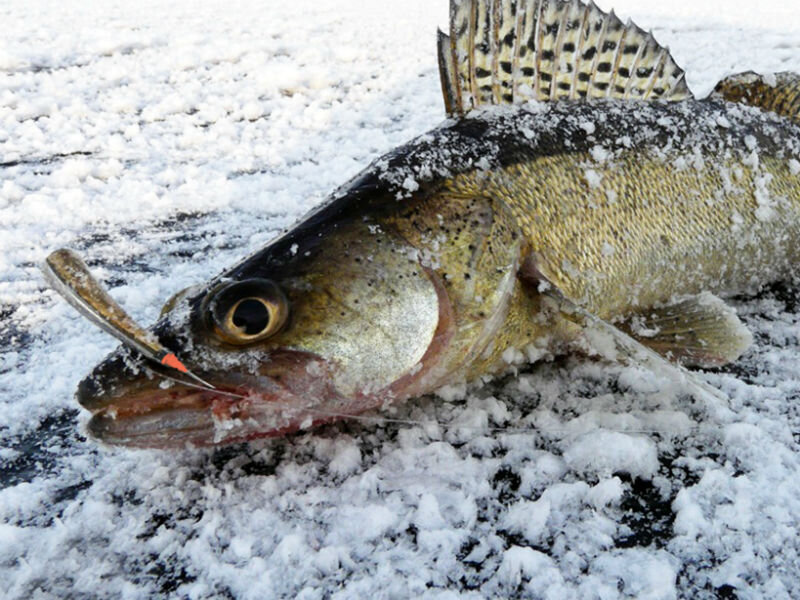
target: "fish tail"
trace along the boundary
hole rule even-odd
[[[741,103],[761,108],[800,123],[800,75],[792,72],[786,72],[764,75],[760,75],[751,71],[730,76],[719,82],[712,94],[712,98]]]

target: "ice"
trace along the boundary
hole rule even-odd
[[[701,403],[643,370],[576,356],[555,360],[541,347],[524,349],[535,366],[521,366],[519,351],[506,355],[519,373],[478,385],[453,387],[366,418],[226,449],[167,453],[104,448],[83,436],[84,414],[72,397],[78,380],[116,344],[46,290],[37,266],[50,250],[66,245],[79,250],[137,320],[153,322],[166,298],[187,286],[199,284],[265,243],[373,159],[439,124],[444,118],[435,54],[435,27],[447,25],[447,1],[278,3],[185,1],[100,4],[13,0],[0,5],[0,305],[0,596],[7,598],[297,597],[304,598],[417,597],[657,598],[800,598],[799,494],[800,304],[793,289],[778,285],[751,299],[731,299],[758,342],[734,367],[695,375],[726,393],[727,404]],[[793,3],[601,1],[601,8],[630,17],[670,47],[698,98],[707,94],[721,77],[747,69],[766,74],[800,68],[800,13]],[[398,183],[410,192],[431,172],[404,172]],[[591,160],[614,160],[605,145],[598,145]],[[603,124],[585,120],[578,125],[590,134]],[[760,161],[754,139],[751,163]]]

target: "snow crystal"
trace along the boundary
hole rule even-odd
[[[595,122],[583,120],[579,123],[579,127],[584,130],[587,134],[591,135],[596,131],[596,127],[594,123]]]
[[[584,172],[587,183],[591,188],[598,188],[602,187],[602,175],[593,169],[586,169]]]
[[[506,364],[513,365],[517,364],[521,364],[526,361],[526,356],[520,351],[514,348],[508,347],[502,354],[502,358]]]
[[[624,488],[619,477],[612,477],[612,478],[601,481],[587,492],[587,500],[598,510],[607,505],[619,503],[623,496],[624,492]]]
[[[558,583],[561,578],[553,560],[545,554],[527,547],[513,546],[504,552],[502,562],[498,572],[498,578],[511,589],[516,589],[525,579],[527,588],[533,588],[536,584],[548,586]]]
[[[726,426],[724,433],[724,438],[727,456],[734,460],[736,464],[743,468],[750,470],[757,466],[757,461],[762,459],[760,448],[764,447],[767,435],[762,429],[747,423],[736,423]]]
[[[608,160],[611,155],[610,151],[602,146],[596,145],[591,148],[590,153],[593,159],[597,162],[604,162]]]
[[[328,466],[331,473],[336,475],[343,476],[356,472],[361,463],[362,459],[361,452],[357,445],[354,441],[343,438],[330,453],[332,458]]]
[[[409,192],[413,192],[419,189],[419,185],[417,181],[409,175],[402,183],[402,187]]]
[[[647,437],[635,436],[613,431],[593,431],[582,436],[568,446],[563,456],[568,466],[583,474],[609,475],[614,472],[623,472],[645,479],[653,478],[658,469],[658,454],[656,445]]]
[[[751,150],[750,154],[746,155],[742,161],[742,165],[743,164],[750,168],[754,170],[758,169],[760,163],[760,159],[758,154],[755,150]],[[755,139],[750,136],[753,140],[753,144]]]
[[[674,584],[678,570],[675,558],[665,552],[656,550],[650,552],[639,549],[626,549],[610,553],[594,563],[592,567],[616,578],[621,584],[621,591],[628,597],[632,597],[641,600],[670,600],[678,597]]]
[[[534,545],[539,544],[547,534],[546,525],[551,512],[551,504],[545,497],[534,502],[528,501],[517,502],[508,512],[504,520],[504,525],[508,530],[521,534],[525,540]]]
[[[416,525],[422,529],[440,529],[446,526],[446,522],[441,514],[438,502],[433,494],[424,494],[420,499],[419,505],[413,520]]]
[[[731,124],[729,120],[723,115],[722,115],[717,118],[717,123],[720,127],[725,128],[730,128]]]

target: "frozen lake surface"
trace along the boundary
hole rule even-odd
[[[518,374],[442,397],[427,397],[359,421],[339,423],[285,439],[262,441],[222,449],[172,453],[101,448],[80,433],[87,416],[72,398],[77,383],[115,344],[45,288],[37,266],[49,251],[65,245],[77,249],[139,321],[154,322],[162,303],[177,290],[205,280],[263,244],[379,155],[440,123],[443,113],[435,54],[435,27],[446,25],[446,0],[244,2],[107,2],[103,7],[38,0],[9,0],[0,5],[0,421],[0,596],[8,598],[150,598],[158,594],[197,598],[373,598],[514,596],[540,598],[800,598],[800,294],[783,284],[733,302],[757,342],[734,367],[697,375],[728,394],[729,404],[700,403],[640,371],[573,357],[521,368]],[[669,45],[696,95],[705,96],[720,78],[737,71],[800,71],[800,9],[792,3],[619,1],[612,6]]]

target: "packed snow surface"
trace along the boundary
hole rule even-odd
[[[499,381],[420,399],[381,413],[294,436],[222,449],[171,453],[102,448],[80,433],[87,416],[72,399],[76,384],[115,344],[45,288],[37,266],[50,250],[66,245],[80,251],[125,307],[144,323],[152,322],[171,293],[205,280],[269,240],[375,157],[439,124],[443,116],[434,48],[434,28],[446,25],[446,0],[360,1],[66,3],[40,0],[9,0],[0,4],[0,476],[0,596],[7,598],[150,598],[158,594],[195,598],[374,598],[511,596],[545,598],[800,598],[800,302],[793,286],[777,286],[733,303],[756,337],[754,347],[733,368],[696,375],[728,395],[727,403],[700,402],[642,370],[574,356],[537,364]],[[618,1],[614,7],[669,45],[698,97],[731,72],[800,70],[800,12],[795,3]]]

